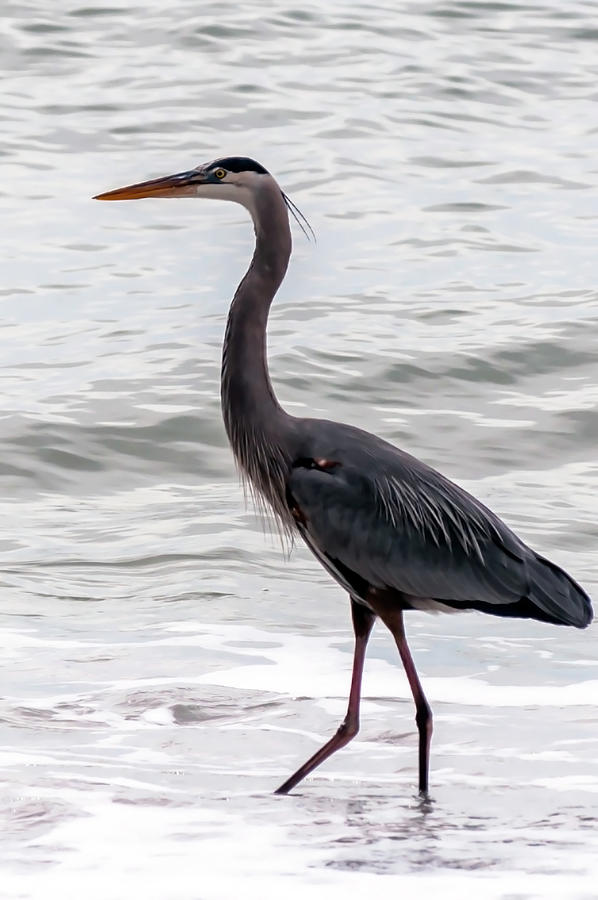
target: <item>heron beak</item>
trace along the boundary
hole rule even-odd
[[[93,199],[110,201],[117,200],[133,200],[151,197],[173,197],[196,196],[196,186],[205,183],[205,177],[197,170],[190,171],[163,177],[123,187],[96,195]]]

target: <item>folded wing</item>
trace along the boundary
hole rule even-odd
[[[529,549],[499,518],[468,493],[419,461],[385,444],[386,459],[367,465],[367,454],[357,464],[344,461],[340,453],[323,467],[317,460],[303,460],[293,470],[289,480],[289,497],[300,513],[301,530],[310,547],[330,570],[355,576],[355,584],[363,583],[376,588],[390,588],[417,599],[438,601],[457,609],[477,609],[503,616],[529,617],[560,624],[586,627],[593,617],[589,598],[566,572]]]

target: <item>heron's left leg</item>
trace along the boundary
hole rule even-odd
[[[376,618],[375,614],[351,597],[352,618],[355,636],[355,643],[352,678],[347,713],[342,723],[333,737],[276,790],[275,794],[286,794],[319,765],[336,751],[350,742],[359,730],[359,713],[362,677],[367,643]]]
[[[415,704],[416,710],[416,721],[419,738],[419,793],[425,798],[428,793],[430,747],[433,729],[433,718],[432,711],[423,691],[406,638],[402,610],[381,609],[376,610],[393,635],[405,670]],[[375,609],[374,601],[370,600]]]

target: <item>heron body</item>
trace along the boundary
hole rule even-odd
[[[477,610],[504,617],[520,617],[583,628],[593,620],[589,596],[565,571],[533,551],[481,502],[422,462],[376,436],[347,424],[291,416],[279,405],[269,378],[266,349],[266,330],[270,305],[285,275],[291,252],[290,212],[301,215],[263,166],[245,157],[229,157],[184,172],[100,194],[97,199],[114,200],[159,196],[228,199],[245,205],[253,220],[257,243],[251,263],[234,296],[229,312],[223,348],[221,393],[224,422],[236,461],[258,499],[270,508],[284,533],[299,534],[330,575],[349,593],[356,640],[348,712],[336,734],[277,790],[286,793],[358,732],[361,681],[366,647],[375,620],[380,617],[394,636],[414,698],[419,739],[419,791],[427,795],[432,713],[424,695],[405,637],[403,613],[408,610]]]

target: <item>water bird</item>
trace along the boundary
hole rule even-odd
[[[562,568],[536,553],[480,501],[424,463],[377,436],[347,424],[289,415],[279,404],[268,374],[266,332],[270,306],[287,270],[292,248],[289,211],[308,234],[310,229],[305,218],[263,166],[247,157],[226,157],[186,171],[99,194],[95,199],[110,201],[160,197],[187,197],[228,200],[241,204],[252,216],[256,246],[248,269],[234,295],[228,316],[222,352],[221,399],[225,427],[238,467],[257,498],[271,510],[283,534],[300,535],[320,563],[349,594],[355,640],[352,674],[347,714],[334,736],[275,791],[284,795],[358,733],[361,684],[367,642],[377,617],[383,621],[395,640],[414,699],[418,734],[419,792],[425,798],[428,793],[432,713],[418,676],[405,635],[404,612],[410,610],[476,610],[502,617],[526,618],[584,629],[593,619],[590,598]]]

